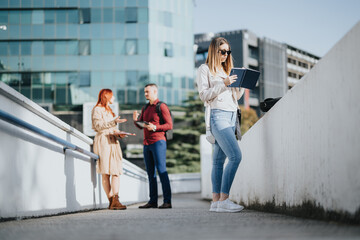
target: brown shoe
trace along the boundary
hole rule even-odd
[[[118,195],[114,195],[112,198],[111,205],[109,209],[112,210],[124,210],[128,208],[124,205],[123,205],[119,202],[119,198]]]
[[[142,209],[151,208],[157,208],[158,207],[157,204],[155,204],[148,203],[146,204],[138,207]]]
[[[113,197],[110,197],[109,200],[109,204],[108,209],[110,209],[112,202]]]
[[[172,207],[171,203],[166,203],[162,204],[160,207],[159,205],[159,209],[165,209],[172,208]]]

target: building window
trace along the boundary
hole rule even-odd
[[[55,53],[55,41],[45,41],[44,44],[44,54],[47,55],[54,55]]]
[[[79,72],[79,87],[89,87],[90,85],[91,80],[90,76],[90,72],[82,71],[83,72]]]
[[[296,73],[290,72],[288,72],[288,77],[294,78],[298,78],[297,77]]]
[[[90,41],[88,40],[80,40],[79,43],[79,55],[84,56],[90,55],[91,54],[90,45]]]
[[[164,80],[164,84],[163,86],[171,88],[172,87],[173,79],[172,75],[171,73],[167,73],[166,75],[165,73]]]
[[[168,27],[172,27],[173,26],[172,21],[172,14],[169,12],[163,12],[163,19],[164,23],[163,21],[164,26]]]
[[[42,10],[34,10],[32,14],[32,23],[35,24],[44,24],[44,11]]]
[[[91,8],[91,22],[94,23],[101,23],[101,9],[97,8],[93,8],[92,10]]]
[[[124,23],[125,21],[125,9],[123,8],[119,8],[115,9],[115,22],[120,23]]]
[[[259,58],[258,49],[257,47],[249,46],[249,57],[254,58],[252,59],[257,59]]]
[[[113,21],[113,9],[111,8],[104,8],[103,11],[103,22],[106,23],[112,23]]]
[[[9,11],[9,22],[8,22],[10,25],[15,24],[13,25],[18,25],[20,22],[20,11]]]
[[[55,18],[56,14],[54,10],[49,10],[45,11],[45,24],[51,24],[55,23]]]
[[[173,47],[172,43],[166,42],[164,44],[164,56],[167,57],[173,57]]]
[[[125,22],[128,23],[137,23],[138,19],[137,12],[137,8],[126,8],[125,11]]]
[[[24,10],[22,11],[21,12],[21,24],[31,24],[32,15],[32,11]]]
[[[121,104],[125,104],[125,100],[126,98],[125,94],[125,90],[118,90],[117,93],[117,101]]]
[[[134,104],[138,103],[137,102],[137,90],[128,89],[127,92],[127,103]]]
[[[15,41],[13,42],[9,42],[9,50],[10,50],[9,52],[10,56],[15,56],[20,55],[20,51],[19,48],[20,42]]]
[[[136,71],[126,71],[126,85],[129,86],[137,86],[137,84],[138,72]]]
[[[8,43],[6,42],[0,42],[0,56],[7,56],[8,54]]]
[[[90,8],[81,8],[83,9],[79,9],[79,23],[82,24],[87,24],[91,22],[91,19]]]
[[[127,39],[125,43],[125,47],[126,55],[136,55],[137,53],[137,39]]]
[[[0,11],[0,24],[8,24],[8,11]]]
[[[31,42],[29,41],[25,41],[21,42],[21,55],[31,55]]]

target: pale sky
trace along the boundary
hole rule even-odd
[[[247,29],[254,33],[259,37],[266,37],[276,41],[286,43],[318,56],[323,57],[356,23],[360,21],[360,0],[194,0],[194,33],[204,33],[211,32],[215,33],[234,30]]]

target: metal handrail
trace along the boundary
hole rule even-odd
[[[0,111],[0,119],[6,120],[8,122],[20,127],[28,130],[42,136],[60,144],[64,146],[64,150],[69,149],[80,152],[81,153],[86,155],[95,160],[99,159],[99,156],[91,152],[81,148],[71,143],[60,138],[41,129],[22,120],[8,113],[1,110]]]

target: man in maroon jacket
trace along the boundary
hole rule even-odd
[[[158,208],[158,198],[157,181],[155,168],[157,169],[162,186],[164,202],[163,205],[159,206],[160,209],[172,208],[171,201],[171,190],[170,183],[166,167],[166,150],[167,146],[166,142],[165,131],[169,130],[173,128],[170,112],[166,104],[160,104],[160,107],[164,123],[160,124],[160,119],[159,115],[156,111],[157,104],[159,103],[158,94],[158,89],[156,84],[147,84],[144,90],[146,99],[150,102],[143,107],[140,117],[137,111],[133,111],[133,119],[136,126],[140,128],[135,122],[138,121],[144,121],[148,123],[144,125],[144,139],[143,143],[144,145],[143,154],[149,181],[150,199],[147,204],[138,207],[141,208]]]

